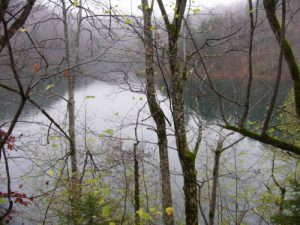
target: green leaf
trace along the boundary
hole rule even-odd
[[[113,136],[114,131],[112,130],[114,129],[108,129],[103,132],[109,135],[109,136]]]
[[[97,179],[87,179],[86,182],[88,184],[93,184],[97,182]]]
[[[149,209],[151,213],[152,211],[152,213],[156,212],[156,208],[153,207]]]
[[[111,10],[104,10],[103,13],[106,14],[111,14]]]
[[[104,218],[108,218],[110,215],[110,206],[107,205],[103,207],[102,210],[102,215]]]
[[[49,137],[49,139],[54,141],[55,140],[59,139],[61,137],[59,136],[53,135]]]
[[[125,24],[129,25],[132,24],[132,19],[130,18],[126,18],[125,23]]]
[[[104,188],[101,190],[102,192],[105,196],[109,196],[110,194],[110,189],[108,188]]]
[[[47,172],[49,176],[54,176],[55,173],[54,170],[50,170]]]
[[[200,8],[196,8],[192,10],[193,14],[197,14],[195,15],[200,14],[201,11]]]
[[[271,135],[275,133],[275,128],[271,128],[269,131],[269,132]]]
[[[238,157],[245,156],[247,155],[247,152],[240,152],[238,155]]]
[[[156,26],[150,26],[149,29],[151,31],[153,31],[157,29]]]
[[[54,143],[50,146],[53,148],[57,148],[58,146],[58,144]]]
[[[140,208],[140,209],[135,212],[140,216],[138,217],[142,217],[144,213],[144,209],[142,208]]]
[[[75,7],[79,6],[78,0],[74,0],[73,3],[73,4]]]
[[[249,10],[249,14],[255,13],[257,10],[257,8],[253,8],[252,10]]]
[[[6,202],[4,198],[0,198],[0,205],[7,203]]]
[[[91,96],[89,95],[84,98],[86,99],[94,99],[95,97],[96,96]]]

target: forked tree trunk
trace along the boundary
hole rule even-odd
[[[188,145],[185,119],[184,112],[184,93],[186,77],[186,73],[185,68],[182,67],[178,58],[179,53],[178,44],[181,28],[186,6],[187,0],[177,0],[176,2],[174,15],[172,23],[169,19],[162,0],[157,0],[160,9],[164,20],[168,35],[168,53],[170,70],[171,92],[170,94],[172,106],[171,111],[172,113],[174,126],[176,143],[178,153],[182,169],[184,181],[185,209],[186,221],[186,225],[198,225],[198,215],[197,192],[197,174],[195,166],[195,162],[197,151],[191,151]]]
[[[174,225],[174,219],[173,214],[168,216],[165,209],[172,206],[172,199],[170,179],[169,163],[168,152],[166,127],[165,116],[160,106],[157,101],[156,97],[156,93],[154,81],[154,52],[153,39],[151,17],[152,15],[153,5],[150,7],[147,0],[142,0],[143,13],[144,21],[144,45],[145,49],[146,69],[146,92],[149,108],[153,119],[156,125],[159,151],[160,157],[160,165],[162,193],[163,221],[165,225]]]

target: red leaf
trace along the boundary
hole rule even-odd
[[[33,67],[34,67],[34,74],[37,74],[39,72],[40,66],[38,63],[35,63]]]

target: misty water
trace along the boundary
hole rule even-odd
[[[82,178],[84,187],[97,183],[99,189],[92,193],[96,200],[100,189],[109,189],[109,197],[115,209],[126,210],[131,222],[135,216],[133,196],[134,188],[133,172],[134,168],[133,145],[138,142],[138,155],[140,174],[141,202],[146,211],[153,207],[161,211],[161,184],[156,129],[147,105],[145,93],[145,59],[143,37],[144,26],[140,8],[140,1],[133,0],[127,5],[124,0],[112,1],[85,1],[93,3],[90,8],[91,13],[85,11],[80,30],[80,40],[77,47],[76,40],[78,9],[73,1],[66,1],[68,8],[68,39],[64,34],[62,7],[55,1],[42,1],[25,24],[30,40],[25,32],[17,32],[12,41],[16,66],[24,88],[37,81],[37,86],[31,90],[30,98],[37,102],[61,127],[55,126],[39,109],[27,102],[12,135],[16,137],[15,149],[7,151],[13,192],[25,194],[33,199],[27,207],[14,203],[13,220],[9,222],[14,225],[67,224],[71,222],[65,219],[72,215],[70,208],[70,184],[71,170],[68,140],[60,129],[68,135],[68,76],[76,74],[75,108],[76,122],[76,146],[79,171],[87,171]],[[255,209],[265,204],[262,197],[271,182],[272,159],[276,151],[276,167],[281,169],[277,179],[286,179],[288,172],[292,171],[294,160],[283,156],[274,148],[222,128],[221,107],[230,124],[236,124],[244,109],[245,96],[248,79],[248,64],[247,60],[249,25],[248,15],[249,11],[246,1],[215,1],[199,1],[203,8],[185,21],[192,34],[182,32],[179,39],[179,56],[200,50],[208,69],[204,71],[196,55],[189,60],[184,99],[187,135],[190,149],[194,148],[201,122],[202,141],[196,161],[199,195],[199,210],[200,224],[204,224],[203,215],[208,218],[211,195],[212,174],[217,143],[221,137],[226,137],[223,147],[231,146],[221,156],[215,224],[237,224],[240,217],[244,224],[270,224],[263,218],[268,218],[276,209],[268,209],[265,215],[260,215]],[[166,116],[175,225],[184,224],[185,214],[182,174],[174,137],[174,128],[168,91],[172,85],[168,86],[169,78],[167,33],[157,4],[154,9],[153,31],[155,42],[155,83],[160,104]],[[279,50],[262,10],[256,10],[258,14],[258,25],[254,40],[254,79],[251,92],[251,106],[245,127],[254,130],[264,121],[274,86],[274,78]],[[7,130],[20,102],[21,97],[0,87],[0,129]],[[291,83],[284,68],[271,126],[279,124],[277,108],[284,104],[291,88]],[[17,88],[5,50],[1,56],[0,73],[1,83],[13,88]],[[0,156],[0,192],[8,193],[4,159]],[[106,17],[112,13],[111,6],[117,3],[135,18],[123,16]],[[212,41],[241,29],[238,33],[224,42]],[[6,203],[8,198],[0,198],[0,214]],[[290,42],[298,47],[298,32]],[[161,216],[152,221],[156,225],[163,225]],[[276,188],[271,187],[272,197],[276,198]],[[34,43],[45,57],[33,48]],[[32,70],[36,64],[40,66],[38,71]],[[225,3],[212,9],[217,2]],[[170,4],[169,11],[173,12],[174,5]],[[104,17],[94,16],[103,13]],[[213,76],[207,81],[209,74]]]
[[[77,78],[76,97],[76,119],[77,141],[79,152],[79,163],[81,168],[85,155],[84,149],[88,148],[93,154],[97,155],[99,166],[107,167],[106,160],[101,148],[110,141],[121,142],[125,151],[131,152],[135,141],[135,125],[139,111],[138,139],[141,143],[140,150],[145,155],[146,170],[156,171],[152,175],[152,181],[159,182],[159,166],[156,137],[144,93],[133,93],[123,81],[123,77],[119,76],[115,80],[105,81],[86,78]],[[13,191],[23,191],[29,196],[37,196],[51,190],[54,184],[54,180],[57,176],[56,163],[65,159],[67,152],[67,146],[66,141],[56,140],[59,130],[38,110],[29,103],[12,135],[18,137],[17,150],[9,152]],[[252,198],[259,198],[255,190],[262,185],[264,180],[268,178],[270,174],[264,174],[272,165],[264,160],[271,154],[268,147],[246,138],[233,147],[226,151],[222,157],[222,163],[225,165],[221,172],[220,181],[230,185],[235,180],[237,172],[232,168],[237,167],[242,172],[238,172],[243,183],[238,184],[238,190],[228,187],[228,196],[234,195],[236,191],[243,192],[243,188],[252,189]],[[200,183],[211,178],[207,170],[212,169],[213,151],[219,138],[220,132],[224,135],[231,132],[221,130],[219,126],[214,125],[218,118],[218,100],[213,95],[208,88],[202,88],[200,94],[197,82],[191,82],[187,87],[186,104],[186,113],[188,120],[188,134],[192,147],[197,133],[196,126],[190,114],[195,114],[195,98],[199,99],[199,107],[203,124],[203,138],[200,152],[197,159],[198,178]],[[67,105],[65,99],[67,99],[67,89],[66,80],[60,82],[51,81],[38,88],[40,92],[34,97],[52,117],[62,125],[63,129],[67,130]],[[176,219],[182,219],[184,210],[182,187],[182,180],[180,166],[175,146],[174,138],[171,134],[169,138],[169,151],[172,187]],[[19,207],[19,216],[16,225],[21,221],[25,224],[40,224],[36,221],[43,221],[45,212],[46,203],[34,201],[28,208]],[[269,99],[264,99],[260,96],[268,96],[267,91],[258,86],[257,101],[261,101],[253,114],[256,120],[263,116],[265,108],[262,108]],[[215,80],[215,85],[227,95],[233,97],[235,93],[233,86],[241,87],[232,81]],[[15,104],[5,104],[6,109],[2,115],[2,122],[12,117],[19,99],[15,96],[10,96],[15,98]],[[158,98],[163,101],[161,106],[166,112],[167,117],[171,118],[167,94],[162,89]],[[132,76],[130,83],[132,88],[138,92],[144,88],[142,80]],[[225,140],[225,146],[230,144],[242,137],[238,134],[234,134]],[[289,83],[281,89],[280,101],[283,102],[288,92]],[[234,113],[229,104],[225,108],[228,113]],[[1,189],[5,188],[5,178],[1,183]],[[157,81],[157,89],[161,86],[163,82]],[[256,218],[246,218],[246,221],[255,221]],[[172,134],[172,124],[167,133]],[[1,163],[1,173],[5,172]],[[204,188],[202,195],[208,194]],[[56,84],[47,90],[51,83]],[[265,86],[264,82],[256,85]],[[7,94],[2,91],[2,97]],[[22,190],[18,187],[22,184]],[[204,211],[208,209],[203,206]],[[155,187],[160,190],[159,186]]]

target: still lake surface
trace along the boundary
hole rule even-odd
[[[77,79],[76,98],[76,118],[77,140],[79,151],[79,161],[81,165],[87,140],[94,147],[95,155],[103,139],[111,139],[122,142],[126,151],[131,151],[135,138],[135,125],[137,116],[140,110],[138,132],[138,138],[142,143],[143,151],[150,155],[148,168],[154,171],[158,177],[159,171],[158,154],[156,146],[156,137],[144,94],[131,92],[119,76],[113,82],[83,78]],[[51,188],[51,181],[49,186],[45,187],[45,182],[52,179],[52,174],[55,169],[55,163],[66,155],[66,143],[62,143],[60,150],[54,137],[60,132],[47,120],[44,115],[29,104],[24,111],[14,131],[15,136],[23,135],[17,140],[17,149],[11,152],[9,156],[13,190],[25,192],[29,196],[38,196]],[[191,82],[187,84],[186,107],[186,115],[189,121],[187,125],[192,146],[196,135],[194,119],[189,115],[195,110],[195,99],[198,97],[201,119],[204,124],[203,139],[200,152],[197,159],[198,175],[200,181],[210,180],[213,158],[213,150],[220,134],[220,128],[214,125],[218,117],[218,100],[209,89],[202,88],[199,92],[199,83]],[[221,172],[220,182],[229,183],[233,182],[237,173],[233,167],[239,168],[239,175],[244,184],[239,183],[239,191],[241,192],[250,185],[252,189],[260,188],[264,180],[268,178],[269,174],[263,174],[270,168],[270,163],[264,161],[270,152],[264,150],[268,147],[246,138],[230,149],[225,152],[222,161],[223,168]],[[67,96],[67,87],[65,81],[56,83],[56,79],[41,85],[34,97],[53,118],[67,131],[67,105],[65,100]],[[168,129],[169,137],[169,152],[175,213],[176,217],[182,217],[184,210],[182,194],[182,182],[180,166],[175,146],[171,125]],[[267,96],[271,89],[268,81],[264,82],[260,81],[256,85],[254,100],[256,104],[251,119],[255,120],[262,118],[269,100]],[[43,219],[45,207],[42,203],[33,202],[29,208],[19,207],[21,217],[14,223],[36,224]],[[0,116],[2,122],[8,122],[17,106],[18,98],[1,90],[1,96],[4,100],[3,109]],[[214,80],[216,86],[227,96],[236,98],[242,86],[239,81],[225,80]],[[158,81],[157,88],[162,90],[157,98],[163,100],[161,104],[168,118],[171,118],[167,96],[161,87],[163,83]],[[290,86],[287,82],[281,89],[279,102],[283,103]],[[1,189],[5,188],[6,181],[4,174],[3,162],[1,162]],[[132,79],[132,85],[135,90],[141,90],[142,85],[137,78]],[[226,139],[225,146],[239,139],[240,135],[235,134]],[[225,104],[225,109],[228,114],[234,114],[237,110],[229,104]],[[227,190],[228,196],[234,195],[236,190],[232,187]],[[46,91],[49,84],[56,84],[52,88]],[[257,193],[253,193],[252,198],[258,198]],[[208,190],[204,190],[202,195],[209,194]],[[222,135],[230,132],[221,130]],[[245,218],[249,221],[253,221],[253,218]],[[21,183],[23,190],[18,190]],[[10,99],[14,99],[14,103],[10,103]]]

